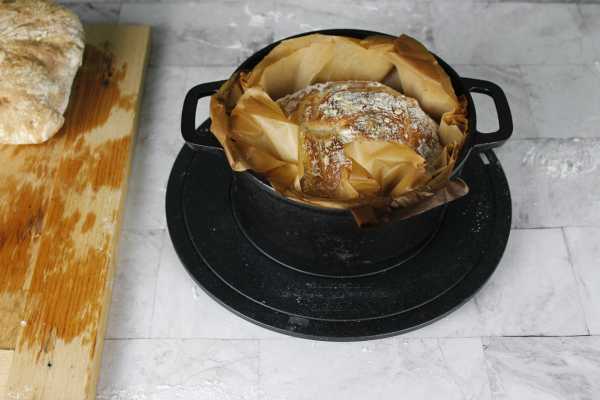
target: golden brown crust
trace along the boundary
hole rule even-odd
[[[405,96],[386,86],[377,82],[363,81],[346,81],[312,85],[298,92],[281,98],[278,103],[292,120],[300,125],[304,171],[301,186],[304,193],[332,198],[339,198],[343,192],[340,187],[352,171],[352,162],[344,151],[344,146],[357,140],[389,142],[408,145],[426,160],[426,165],[431,167],[441,151],[437,134],[437,124],[421,110],[416,100]]]

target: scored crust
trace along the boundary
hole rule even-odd
[[[301,180],[302,191],[307,194],[332,198],[338,196],[340,185],[352,170],[352,162],[344,152],[344,146],[357,140],[377,141],[398,143],[407,145],[425,159],[426,167],[431,170],[441,151],[437,130],[438,124],[423,111],[416,100],[406,96],[378,82],[366,81],[344,81],[315,84],[282,98],[277,101],[287,115],[300,126],[304,174]]]
[[[64,122],[63,114],[67,107],[73,81],[82,61],[84,45],[83,38],[83,28],[79,19],[74,13],[50,1],[42,0],[0,0],[0,143],[16,144],[42,143],[56,133]]]

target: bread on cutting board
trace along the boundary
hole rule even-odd
[[[84,46],[84,34],[82,25],[78,17],[72,12],[48,0],[0,0],[0,144],[30,144],[44,142],[54,135],[62,126],[64,122],[63,114],[67,107],[72,86],[76,73],[82,62]]]

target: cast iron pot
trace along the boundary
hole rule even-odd
[[[447,204],[404,220],[394,219],[393,212],[389,222],[370,227],[359,228],[348,211],[331,209],[303,204],[287,199],[272,188],[265,180],[250,171],[232,173],[231,206],[238,226],[250,242],[265,255],[283,265],[306,273],[330,277],[344,277],[363,276],[381,272],[398,265],[419,253],[435,236],[436,231],[443,219]],[[468,103],[468,116],[470,131],[451,177],[459,177],[467,158],[481,151],[500,146],[511,136],[513,128],[511,114],[506,97],[501,88],[492,82],[461,77],[443,60],[434,55],[449,76],[456,94],[466,96]],[[221,145],[210,131],[210,119],[205,120],[198,128],[195,122],[198,99],[213,95],[226,80],[200,84],[189,90],[184,101],[181,126],[183,136],[188,146],[196,151],[224,155]],[[470,93],[481,93],[490,96],[494,102],[499,120],[499,128],[496,132],[483,133],[476,130],[476,114]],[[388,35],[378,32],[347,29],[331,29],[304,33],[290,38],[317,33],[352,37],[361,39],[373,35]],[[280,41],[273,43],[258,51],[241,64],[236,71],[250,70],[262,60]],[[223,168],[230,168],[225,162]]]

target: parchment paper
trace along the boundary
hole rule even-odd
[[[211,99],[211,130],[223,146],[229,163],[234,171],[253,170],[265,176],[276,190],[291,199],[325,207],[351,209],[359,223],[370,222],[378,213],[367,211],[371,208],[381,209],[398,208],[397,212],[406,218],[453,200],[467,193],[469,187],[461,180],[448,180],[468,130],[465,99],[456,97],[449,77],[426,48],[413,38],[403,35],[397,38],[375,36],[360,40],[352,38],[314,34],[284,41],[277,46],[251,71],[244,71],[231,77]],[[352,171],[343,178],[335,198],[320,198],[303,194],[300,183],[303,173],[300,126],[287,117],[275,100],[316,83],[349,80],[378,81],[418,100],[421,108],[440,124],[438,132],[443,149],[432,168],[426,168],[425,160],[408,145],[379,141],[357,140],[344,146],[344,152],[352,162]]]

